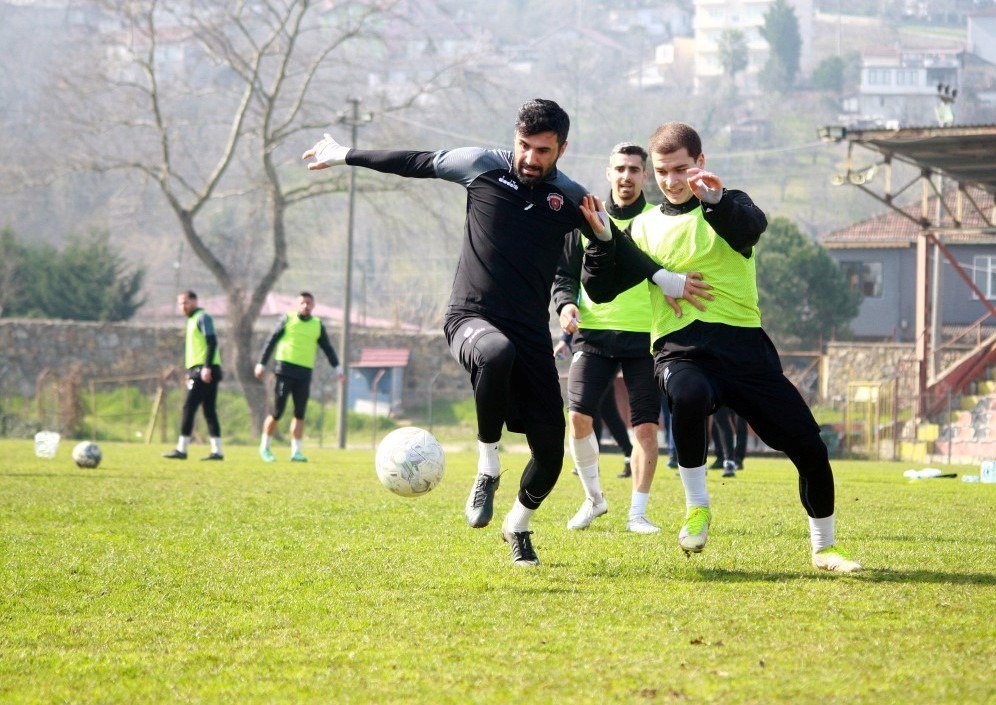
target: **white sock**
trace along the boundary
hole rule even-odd
[[[631,503],[628,516],[631,519],[641,516],[645,516],[650,494],[633,490],[631,496]]]
[[[264,433],[261,437],[260,450],[266,450],[270,448],[270,444],[273,437]]]
[[[596,503],[602,501],[603,495],[600,485],[598,470],[598,462],[599,456],[597,440],[593,432],[586,437],[577,439],[569,438],[570,451],[587,497]]]
[[[210,440],[211,452],[220,455],[222,454],[221,440],[220,437],[211,437]]]
[[[529,509],[523,505],[517,498],[506,518],[505,523],[506,528],[511,532],[519,532],[528,531],[530,522],[535,510]]]
[[[303,440],[301,439],[291,438],[291,454],[301,453],[303,448]]]
[[[499,442],[487,443],[478,441],[478,446],[479,450],[478,473],[486,475],[490,477],[496,477],[500,475],[500,461],[498,452]]]
[[[835,514],[831,514],[830,516],[822,518],[815,518],[809,517],[810,537],[813,553],[835,544]]]
[[[679,473],[685,493],[686,499],[686,508],[697,507],[710,507],[710,499],[706,484],[706,478],[707,470],[705,465],[693,468],[687,468],[679,466]]]
[[[181,435],[178,440],[177,449],[179,452],[186,453],[188,450],[191,438],[190,436],[185,436]]]

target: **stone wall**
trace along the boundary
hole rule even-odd
[[[0,319],[0,396],[34,398],[37,379],[45,370],[54,379],[77,376],[85,386],[89,379],[159,374],[171,366],[182,367],[183,343],[182,319],[173,326],[156,326],[131,323],[97,323],[24,319]],[[460,400],[472,394],[469,378],[450,355],[441,332],[411,334],[395,331],[352,330],[350,360],[356,360],[363,347],[398,347],[411,349],[410,361],[404,377],[402,408],[424,407],[430,399]],[[848,382],[884,382],[900,375],[904,392],[915,389],[915,369],[911,363],[914,351],[912,343],[862,343],[841,342],[828,344],[821,366],[820,389],[822,399],[829,403],[845,399]],[[331,371],[320,362],[316,370],[316,383],[334,386]],[[218,321],[223,360],[231,360],[231,353],[226,355],[226,332],[224,321]],[[271,328],[259,330],[254,354],[260,349]],[[340,330],[330,328],[329,333],[337,350]],[[955,350],[946,354],[945,365],[963,351]],[[225,376],[229,384],[235,384],[235,375],[230,372]]]
[[[157,375],[171,366],[183,367],[184,333],[180,319],[175,326],[153,326],[130,323],[100,323],[22,319],[0,319],[0,396],[34,398],[37,381],[45,370],[50,378],[78,377],[85,385],[92,378]],[[352,329],[350,359],[358,359],[361,347],[399,347],[412,349],[405,377],[402,406],[424,405],[429,396],[428,384],[432,381],[431,396],[436,399],[459,399],[471,394],[469,378],[451,357],[441,333],[370,332]],[[223,361],[231,360],[231,354],[226,355],[226,331],[223,320],[218,325]],[[330,328],[329,333],[341,359],[345,357],[338,347],[340,330]],[[270,330],[259,331],[254,354],[261,348]],[[234,373],[228,372],[225,377],[228,384],[236,383]],[[316,373],[316,379],[330,376]]]
[[[858,382],[881,383],[898,379],[899,383],[895,389],[904,400],[909,401],[918,394],[917,368],[914,343],[896,343],[886,342],[866,343],[840,342],[828,344],[822,361],[821,374],[821,397],[829,403],[842,400],[846,396],[848,383]],[[971,345],[950,345],[943,350],[938,361],[939,369],[945,370],[974,349]]]
[[[914,352],[913,343],[863,343],[843,342],[828,344],[822,361],[821,382],[821,397],[828,402],[842,401],[846,397],[848,384],[852,382],[878,383],[894,379],[898,372],[906,390],[916,389],[916,370],[911,363]]]

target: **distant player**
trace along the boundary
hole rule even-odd
[[[222,378],[220,351],[212,317],[198,305],[197,294],[189,289],[178,296],[178,303],[182,312],[187,318],[185,336],[185,362],[187,381],[187,393],[182,412],[181,430],[176,449],[162,457],[181,460],[186,460],[197,408],[202,407],[209,433],[211,449],[210,454],[201,460],[220,461],[224,459],[220,436],[221,432],[216,407],[218,385]]]
[[[296,310],[283,315],[265,344],[254,372],[257,379],[262,379],[271,353],[276,358],[273,409],[264,421],[259,453],[265,463],[277,460],[269,447],[289,398],[293,401],[293,417],[290,425],[291,435],[291,462],[306,462],[302,447],[305,415],[309,398],[312,373],[318,349],[322,350],[341,381],[344,377],[338,358],[321,320],[312,314],[315,302],[312,293],[302,291],[298,297]]]

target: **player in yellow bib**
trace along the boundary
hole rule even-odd
[[[615,379],[621,370],[627,390],[631,423],[636,441],[627,460],[632,473],[632,496],[626,523],[626,531],[650,535],[661,530],[645,516],[657,462],[657,436],[661,397],[654,379],[653,360],[649,352],[651,320],[646,285],[642,283],[619,295],[611,302],[598,304],[592,301],[580,282],[586,238],[576,232],[569,236],[554,283],[553,300],[563,332],[573,335],[573,355],[568,377],[569,448],[586,496],[582,506],[566,525],[570,529],[586,529],[598,517],[608,513],[608,504],[601,487],[599,475],[599,446],[593,424],[607,390],[611,395]],[[612,147],[606,172],[610,187],[608,215],[619,230],[624,231],[638,215],[654,208],[644,197],[643,186],[647,178],[647,152],[637,144],[625,142]]]
[[[725,189],[719,176],[704,170],[705,160],[698,132],[685,123],[669,122],[659,126],[648,143],[655,176],[666,200],[660,207],[638,216],[631,225],[631,240],[612,228],[598,198],[589,196],[581,207],[596,233],[586,250],[582,282],[594,301],[607,301],[646,277],[648,271],[699,272],[708,280],[711,301],[702,309],[668,297],[659,287],[648,286],[652,315],[651,340],[657,381],[670,406],[680,475],[685,492],[687,513],[677,541],[687,554],[704,549],[712,516],[709,494],[706,487],[707,421],[721,404],[741,414],[767,445],[785,453],[797,468],[799,497],[808,516],[813,566],[843,573],[862,569],[836,545],[834,483],[828,453],[812,414],[794,385],[784,376],[776,349],[761,327],[756,278],[754,247],[767,226],[766,217],[745,192]]]
[[[193,429],[196,411],[201,407],[208,427],[211,449],[210,454],[201,460],[218,461],[223,460],[220,425],[216,409],[218,385],[222,378],[221,361],[217,337],[211,316],[198,305],[197,294],[190,289],[178,295],[178,305],[187,318],[185,330],[185,360],[187,393],[182,410],[181,430],[176,448],[162,457],[177,460],[186,460]]]
[[[307,404],[310,394],[310,384],[318,348],[322,349],[331,366],[335,369],[341,382],[344,376],[336,353],[320,319],[312,314],[314,307],[314,296],[308,292],[301,292],[297,300],[297,309],[282,316],[266,343],[254,371],[256,377],[262,380],[267,362],[272,354],[276,360],[274,398],[271,412],[264,421],[259,452],[264,462],[272,462],[276,460],[270,446],[289,397],[293,400],[293,418],[291,422],[291,462],[307,462],[302,449],[304,421]]]

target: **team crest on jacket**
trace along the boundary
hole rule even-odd
[[[562,207],[564,202],[564,198],[561,194],[557,193],[548,194],[547,199],[548,206],[555,211],[560,211]]]

